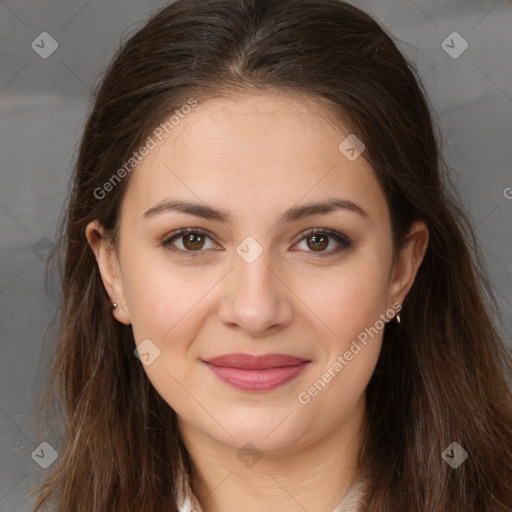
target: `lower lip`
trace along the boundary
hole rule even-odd
[[[309,365],[310,361],[306,361],[295,366],[273,368],[261,370],[248,370],[205,363],[212,372],[222,381],[236,388],[246,391],[266,391],[274,389],[294,379]]]

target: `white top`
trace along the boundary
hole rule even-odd
[[[192,491],[181,459],[180,462],[181,469],[177,484],[177,501],[179,512],[203,512],[197,498]],[[367,482],[358,478],[351,486],[340,502],[332,512],[361,512],[360,508],[360,504],[363,497]]]

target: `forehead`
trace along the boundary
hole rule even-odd
[[[351,162],[338,147],[350,134],[340,121],[337,127],[323,104],[310,98],[299,98],[276,93],[256,94],[249,93],[201,102],[177,124],[167,136],[146,156],[133,172],[123,206],[127,213],[140,216],[146,209],[166,198],[199,200],[229,211],[240,218],[249,218],[257,212],[261,217],[268,211],[274,215],[301,201],[318,201],[328,196],[344,197],[361,203],[372,217],[387,215],[385,199],[372,168],[362,155]]]

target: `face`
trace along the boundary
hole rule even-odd
[[[351,160],[338,147],[350,133],[327,122],[320,105],[275,94],[247,95],[200,102],[134,170],[122,205],[118,248],[111,252],[92,237],[99,224],[91,223],[86,234],[97,255],[102,277],[112,301],[119,304],[113,315],[123,323],[131,324],[148,376],[157,391],[177,413],[181,423],[222,444],[238,449],[249,441],[262,450],[287,450],[313,443],[341,425],[364,406],[364,391],[377,363],[385,323],[393,317],[411,286],[426,244],[425,237],[405,250],[399,264],[393,267],[390,213],[375,174],[363,155]]]

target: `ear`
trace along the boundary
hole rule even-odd
[[[418,270],[423,260],[428,245],[429,237],[429,232],[425,222],[421,220],[417,220],[413,224],[406,238],[406,242],[399,255],[394,265],[392,270],[389,291],[389,299],[393,302],[403,303],[414,282]]]
[[[112,310],[115,317],[118,321],[124,324],[129,325],[131,321],[128,309],[126,303],[125,293],[120,268],[118,253],[109,240],[104,236],[104,230],[99,221],[96,220],[89,223],[86,228],[86,236],[95,256],[104,286],[110,298],[111,303],[117,303],[117,307]]]

